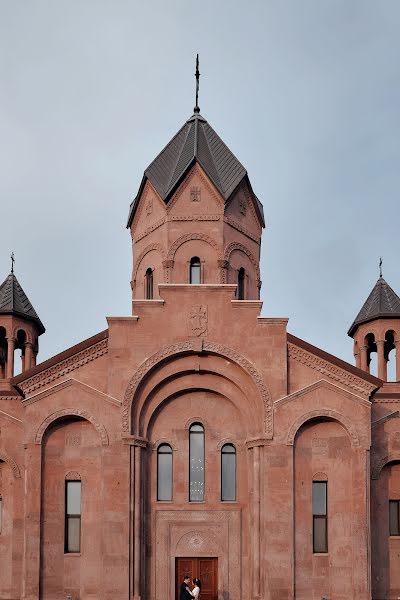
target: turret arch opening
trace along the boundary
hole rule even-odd
[[[369,333],[365,336],[364,343],[365,348],[366,346],[367,360],[367,365],[368,371],[371,375],[378,376],[378,369],[377,350],[377,346],[375,336],[373,333]]]
[[[25,354],[27,339],[27,335],[24,329],[19,329],[16,335],[14,355],[14,375],[17,375],[25,371]]]
[[[0,327],[0,379],[4,379],[7,375],[6,370],[7,372],[7,360],[8,350],[7,333],[4,327]]]
[[[385,333],[384,356],[386,362],[387,382],[396,382],[396,355],[395,334],[394,330],[389,330]]]

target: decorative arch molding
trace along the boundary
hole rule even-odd
[[[18,325],[14,327],[13,333],[13,337],[16,341],[18,332],[21,331],[25,334],[25,343],[33,343],[33,338],[30,330],[25,328],[23,325]]]
[[[308,421],[318,418],[325,418],[339,422],[345,429],[349,435],[351,440],[352,446],[356,447],[360,446],[360,442],[359,437],[353,425],[347,417],[334,410],[319,410],[317,409],[304,414],[296,420],[290,429],[287,439],[287,445],[294,445],[294,440],[300,427]]]
[[[238,450],[241,444],[231,438],[225,438],[221,440],[220,440],[218,444],[217,445],[217,451],[221,451],[222,447],[226,445],[226,444],[230,444],[235,447],[236,451]]]
[[[209,429],[209,425],[207,421],[206,422],[204,418],[198,417],[194,417],[190,419],[185,423],[185,430],[189,430],[192,425],[197,423],[203,426],[204,430]]]
[[[164,249],[162,245],[158,243],[154,243],[147,246],[146,246],[140,254],[135,262],[135,268],[133,277],[133,281],[137,280],[136,279],[138,270],[141,263],[145,256],[150,252],[154,250],[159,252],[161,255],[163,260],[165,260],[166,256],[165,250]]]
[[[257,278],[257,281],[260,281],[260,273],[259,264],[252,253],[248,249],[245,245],[238,242],[232,242],[225,248],[223,260],[228,261],[233,251],[238,250],[242,252],[247,255],[253,266],[255,270]]]
[[[221,544],[217,536],[213,534],[213,532],[204,528],[200,529],[195,529],[185,533],[176,541],[175,552],[176,554],[181,555],[188,551],[192,554],[200,553],[204,555],[204,552],[209,553],[213,556],[217,556],[221,554]]]
[[[138,368],[132,377],[127,387],[124,397],[122,415],[122,430],[123,434],[130,434],[131,408],[136,392],[140,384],[149,373],[168,358],[182,354],[198,353],[198,347],[195,341],[185,341],[166,346],[145,360]],[[241,367],[251,378],[258,390],[264,406],[264,433],[268,439],[272,439],[273,433],[273,422],[272,399],[269,391],[257,369],[248,360],[235,350],[220,344],[203,340],[202,346],[202,350],[229,359]]]
[[[20,472],[20,470],[16,462],[7,454],[4,451],[0,450],[0,461],[7,463],[10,467],[13,473],[14,478],[18,479],[21,477]]]
[[[100,423],[97,420],[93,415],[83,410],[72,408],[67,408],[55,412],[50,415],[43,421],[38,430],[35,437],[35,444],[41,444],[44,434],[50,425],[51,425],[56,421],[68,417],[78,417],[89,421],[96,429],[100,436],[102,445],[109,445],[108,436],[105,427]]]
[[[400,452],[395,453],[391,453],[381,458],[375,465],[372,469],[371,474],[371,479],[378,480],[380,476],[382,470],[387,464],[395,462],[400,462]]]
[[[153,451],[157,451],[159,447],[160,446],[164,444],[170,446],[173,451],[177,451],[178,449],[177,445],[175,442],[168,438],[161,438],[157,440],[152,444],[152,449]]]
[[[215,240],[206,234],[196,233],[189,233],[180,237],[172,244],[168,250],[167,256],[167,260],[174,260],[176,252],[180,246],[186,242],[196,240],[200,240],[206,242],[216,250],[218,260],[222,260],[222,255],[220,251],[220,247]]]

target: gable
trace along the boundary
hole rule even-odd
[[[164,222],[166,215],[166,209],[163,201],[150,182],[147,180],[142,193],[138,200],[136,213],[131,228],[132,233],[137,241]]]
[[[254,199],[246,183],[243,182],[231,197],[225,209],[225,214],[228,224],[231,220],[233,226],[239,226],[242,231],[250,233],[250,237],[255,237],[258,241],[260,238],[262,229],[254,204]]]
[[[224,200],[204,171],[196,162],[190,170],[180,186],[172,197],[167,206],[168,216],[171,220],[190,220],[190,217],[200,220],[202,216],[222,216],[224,208]]]

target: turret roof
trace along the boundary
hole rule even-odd
[[[348,334],[351,338],[360,324],[381,318],[400,318],[400,299],[394,291],[384,279],[381,275],[375,285],[353,323],[348,332]]]
[[[246,170],[196,108],[194,113],[154,160],[145,171],[143,179],[137,196],[131,204],[128,221],[128,227],[131,225],[138,200],[142,192],[145,182],[149,180],[163,200],[167,202],[194,163],[198,162],[223,197],[226,202],[242,180],[246,178],[251,190]],[[262,204],[252,191],[262,223],[264,223]]]
[[[37,323],[40,333],[44,333],[45,329],[40,319],[18,281],[14,273],[10,273],[0,286],[0,314],[13,314],[28,319]]]

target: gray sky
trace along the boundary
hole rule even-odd
[[[201,72],[200,105],[202,113],[248,170],[254,189],[264,205],[267,224],[262,244],[263,315],[289,317],[289,331],[353,363],[352,343],[345,333],[378,277],[379,255],[384,258],[384,278],[400,294],[399,229],[400,161],[400,3],[396,0],[349,0],[177,1],[0,0],[0,189],[1,207],[0,280],[9,273],[11,249],[16,255],[16,274],[48,330],[41,340],[41,361],[106,327],[105,315],[130,315],[131,245],[125,225],[130,202],[136,194],[144,169],[192,113],[194,102],[194,56],[199,51]]]

